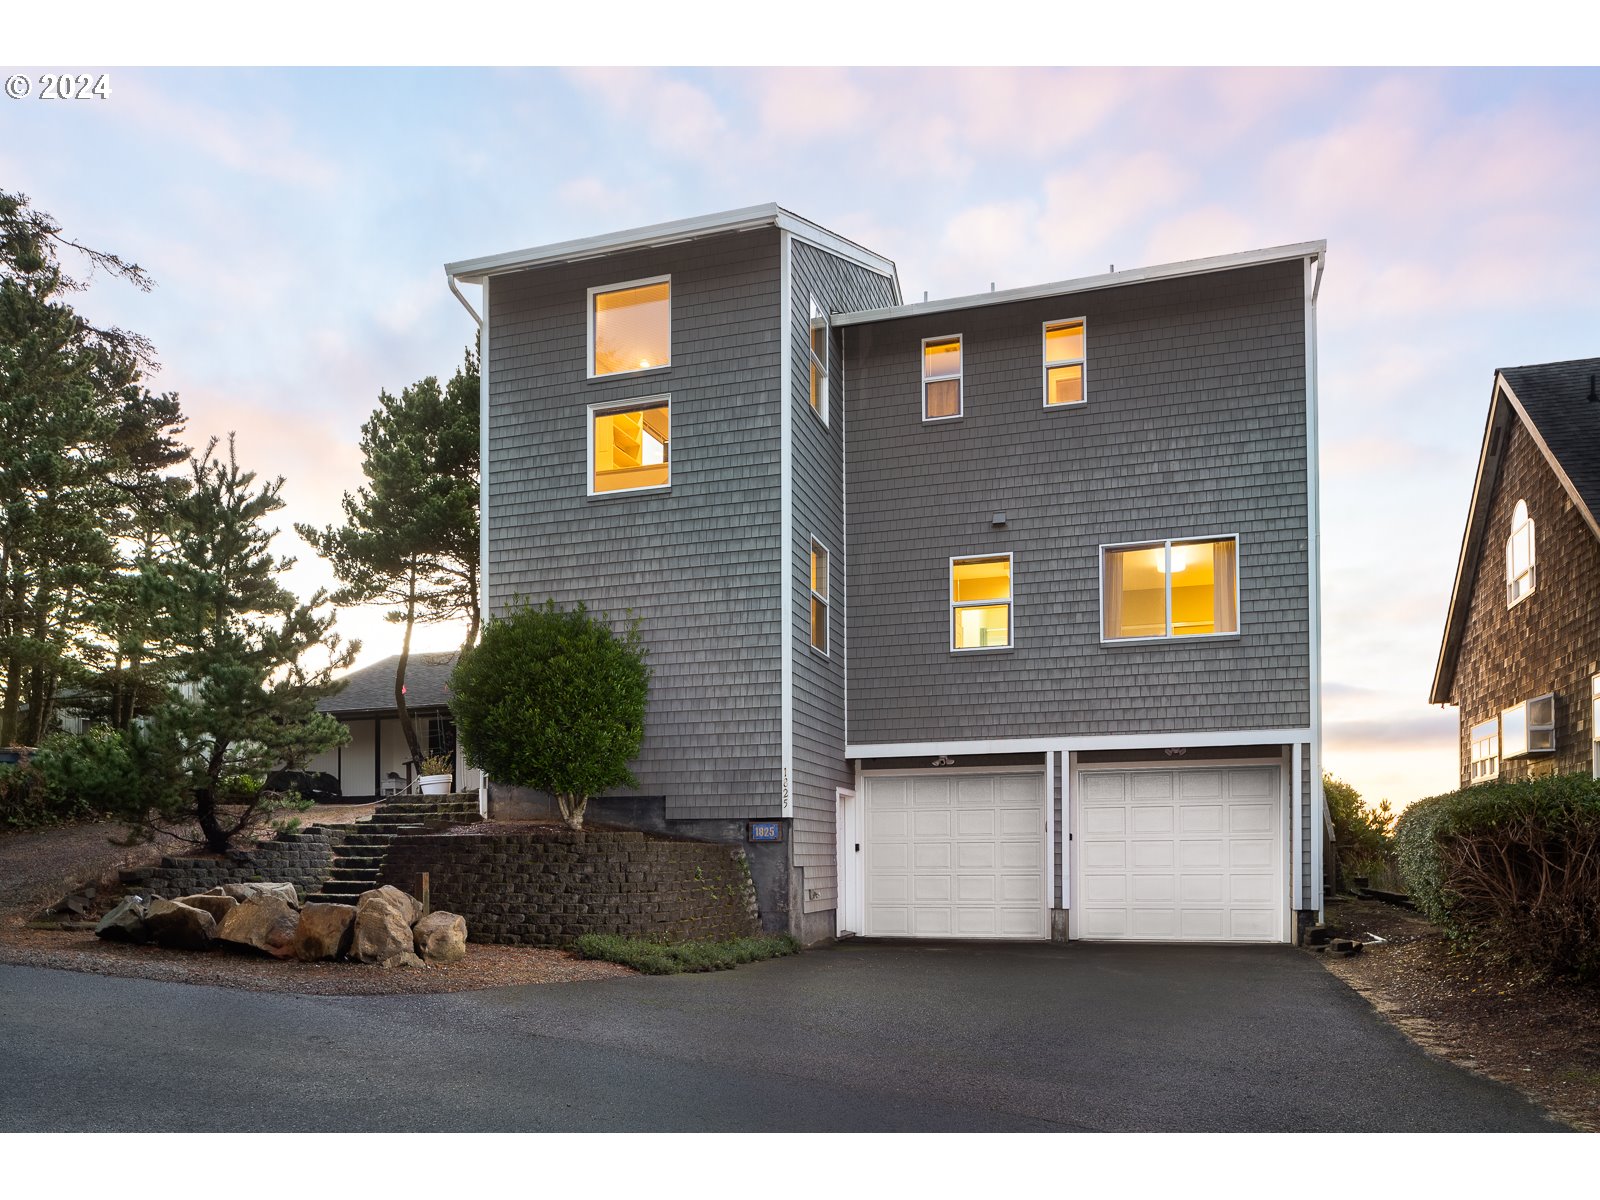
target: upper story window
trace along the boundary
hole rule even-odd
[[[1499,754],[1502,759],[1538,754],[1554,753],[1554,698],[1553,693],[1528,700],[1503,711],[1500,716],[1500,731]]]
[[[826,312],[813,297],[810,304],[809,345],[809,398],[811,406],[826,425],[829,414],[828,375],[827,369],[829,337],[829,320]]]
[[[670,275],[589,289],[589,376],[596,377],[634,372],[669,366],[671,361],[670,330]]]
[[[828,605],[829,583],[829,557],[827,549],[813,538],[811,545],[810,577],[811,597],[811,645],[825,655],[828,653]]]
[[[665,488],[670,485],[670,396],[659,396],[619,404],[591,406],[589,410],[589,495],[627,491]]]
[[[1046,323],[1044,327],[1044,406],[1055,407],[1083,403],[1086,398],[1084,373],[1085,361],[1085,322],[1081,319]]]
[[[959,335],[924,340],[922,344],[923,374],[923,421],[957,418],[962,415],[962,341]]]
[[[1237,540],[1232,537],[1215,539],[1163,542],[1102,549],[1102,640],[1144,639],[1236,634],[1238,630]]]
[[[1004,648],[1012,646],[1011,602],[1012,598],[1012,555],[952,558],[951,563],[951,647],[953,651]]]
[[[1533,591],[1536,580],[1535,555],[1535,525],[1529,514],[1527,502],[1519,499],[1512,514],[1511,531],[1506,544],[1506,591],[1508,607],[1513,606]]]
[[[1500,750],[1499,745],[1499,718],[1492,718],[1473,727],[1469,735],[1470,751],[1469,784],[1497,777],[1499,773]]]

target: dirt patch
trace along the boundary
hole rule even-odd
[[[1327,968],[1351,986],[1419,1045],[1443,1058],[1513,1086],[1557,1116],[1584,1130],[1600,1130],[1600,988],[1543,980],[1455,952],[1437,928],[1413,912],[1373,900],[1338,899],[1328,904],[1327,922],[1341,937],[1375,934],[1387,940],[1348,958],[1322,956]]]

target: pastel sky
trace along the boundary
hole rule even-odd
[[[159,282],[149,295],[103,280],[80,303],[91,316],[148,334],[165,365],[153,385],[181,393],[194,442],[236,430],[244,463],[287,478],[284,520],[335,521],[341,492],[359,482],[358,431],[379,391],[453,369],[475,330],[444,284],[444,261],[773,200],[897,260],[907,298],[961,294],[1317,238],[1331,246],[1320,305],[1327,767],[1369,795],[1401,803],[1454,786],[1456,713],[1426,703],[1495,368],[1600,354],[1600,74],[1592,70],[1199,69],[115,70],[106,101],[0,100],[0,188],[24,192],[82,242],[138,260]],[[398,632],[376,612],[350,611],[340,621],[371,661],[398,650]],[[332,577],[290,530],[280,550],[301,556],[292,581],[305,593]],[[422,648],[453,647],[458,629],[421,631]]]

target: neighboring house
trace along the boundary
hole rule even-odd
[[[342,691],[318,703],[318,710],[333,716],[348,728],[352,739],[345,745],[317,756],[306,769],[338,777],[344,799],[364,802],[403,790],[417,774],[400,726],[394,695],[394,683],[399,656],[395,655],[348,674]],[[448,683],[458,656],[456,652],[412,654],[406,671],[406,700],[425,757],[444,754],[455,760],[455,789],[474,790],[480,785],[480,772],[467,768],[458,748],[455,725],[448,708]]]
[[[1430,701],[1458,706],[1460,717],[1460,767],[1462,784],[1579,771],[1600,773],[1600,497],[1600,397],[1595,390],[1600,358],[1501,369],[1496,373],[1472,498]]]
[[[590,818],[746,844],[766,925],[812,942],[831,936],[1287,941],[1317,917],[1322,901],[1318,637],[1315,305],[1325,250],[1321,241],[948,300],[903,304],[894,263],[773,204],[451,264],[449,282],[481,283],[484,612],[499,615],[525,597],[640,617],[654,672],[636,792],[596,800]],[[548,812],[548,799],[493,788],[493,815]]]

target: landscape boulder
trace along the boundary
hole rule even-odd
[[[217,923],[208,911],[177,901],[153,898],[147,907],[145,923],[149,936],[159,945],[175,949],[202,950],[208,947],[216,935]]]
[[[231,896],[242,903],[251,897],[257,895],[275,895],[280,897],[293,908],[298,909],[301,903],[293,883],[256,882],[231,883],[212,889],[212,893]]]
[[[149,934],[145,922],[146,906],[140,896],[128,896],[101,919],[95,930],[96,936],[107,940],[136,943],[143,943],[149,940]]]
[[[438,910],[421,918],[413,928],[415,951],[422,959],[430,963],[446,963],[458,961],[466,956],[467,923],[461,915]]]
[[[229,895],[206,893],[179,897],[177,902],[209,913],[216,922],[220,923],[229,911],[238,905],[238,901]]]
[[[356,907],[351,956],[360,962],[381,963],[397,955],[413,953],[414,945],[411,927],[411,906],[397,904],[393,897],[397,896],[406,901],[411,899],[391,886],[361,894]]]
[[[356,909],[350,905],[313,903],[305,906],[300,914],[293,941],[293,955],[304,962],[339,958],[349,953],[353,939]]]
[[[358,901],[369,896],[382,896],[403,915],[408,926],[414,925],[423,914],[421,903],[410,895],[391,885],[386,885],[361,894]]]
[[[405,950],[381,961],[380,968],[386,969],[399,968],[421,968],[427,965],[423,960],[413,953]]]
[[[278,958],[285,958],[294,953],[293,944],[300,917],[281,895],[259,893],[242,900],[225,915],[217,933],[218,940],[234,945],[253,948]]]

